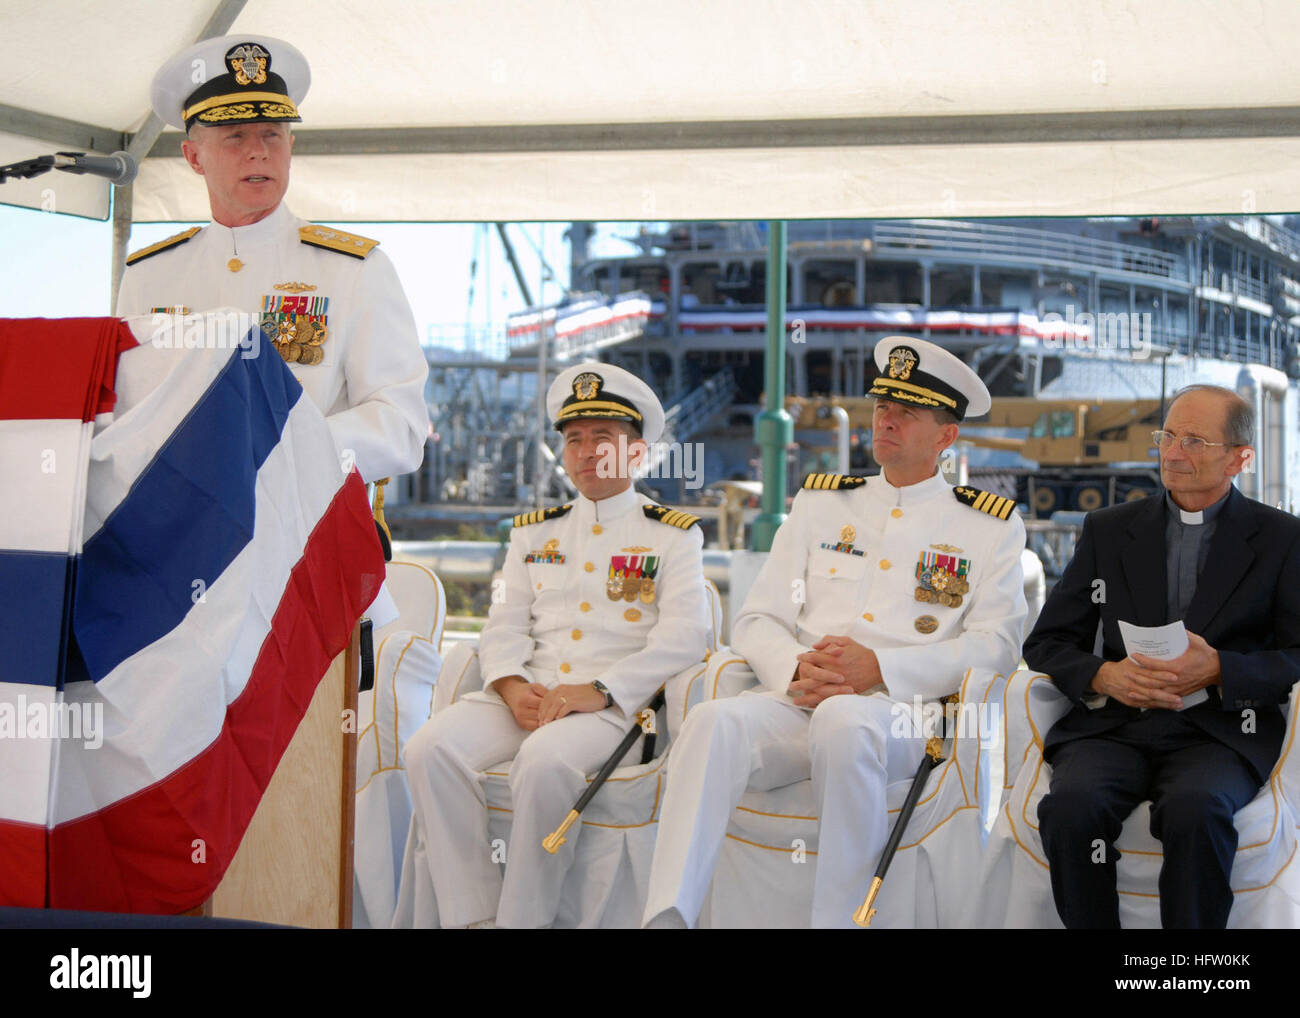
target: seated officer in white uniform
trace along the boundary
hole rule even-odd
[[[582,834],[577,824],[556,856],[545,853],[541,842],[564,818],[586,787],[586,775],[600,768],[642,707],[671,676],[704,657],[711,624],[704,585],[698,517],[656,505],[634,490],[627,470],[662,433],[664,413],[652,390],[642,380],[612,365],[586,362],[563,371],[548,390],[548,413],[564,436],[563,464],[581,495],[569,505],[517,515],[503,570],[504,598],[495,598],[478,649],[484,688],[438,712],[406,745],[406,768],[413,801],[416,836],[423,838],[430,871],[415,878],[431,880],[444,927],[466,926],[491,920],[506,927],[542,927],[554,923],[564,879]],[[489,841],[487,812],[478,780],[485,767],[514,757],[509,773],[513,816],[504,882]]]
[[[1011,500],[969,488],[947,486],[937,468],[939,456],[957,439],[960,419],[988,411],[990,398],[978,375],[952,354],[921,339],[895,336],[882,339],[874,350],[880,375],[873,384],[873,453],[883,473],[867,478],[814,474],[807,478],[734,625],[731,645],[751,666],[765,690],[703,703],[690,711],[673,753],[652,868],[645,920],[649,926],[694,925],[699,917],[731,814],[747,787],[774,788],[812,777],[820,823],[811,925],[846,928],[864,897],[888,835],[885,786],[913,775],[925,745],[910,724],[915,696],[929,702],[956,691],[969,667],[1009,671],[1018,662],[1022,627],[1027,613],[1020,560],[1025,531]]]
[[[346,470],[354,464],[367,482],[408,472],[420,465],[429,428],[424,393],[427,369],[410,308],[392,265],[373,241],[297,219],[282,202],[288,185],[293,138],[287,124],[301,120],[298,109],[311,81],[308,66],[300,51],[279,39],[241,35],[205,40],[174,56],[156,73],[151,90],[152,108],[165,123],[186,130],[184,157],[207,186],[213,222],[202,229],[195,227],[130,255],[118,296],[117,315],[189,314],[231,307],[259,321],[307,394],[325,415]]]

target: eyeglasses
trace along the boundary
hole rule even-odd
[[[1162,430],[1151,431],[1152,442],[1158,447],[1163,448],[1169,446],[1176,438],[1184,451],[1191,453],[1198,453],[1210,447],[1237,447],[1237,444],[1222,442],[1210,442],[1193,434],[1180,437],[1171,432]]]

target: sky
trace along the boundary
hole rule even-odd
[[[377,239],[396,267],[409,300],[423,342],[457,347],[464,324],[504,323],[507,314],[525,306],[494,227],[483,230],[476,224],[344,223],[342,229]],[[0,317],[60,317],[109,315],[110,307],[112,224],[0,204]],[[535,303],[558,300],[569,276],[569,249],[563,237],[568,223],[510,224],[507,229]],[[638,223],[600,223],[588,253],[592,256],[635,253],[635,247],[616,238],[636,233]],[[127,250],[135,250],[174,234],[189,224],[136,224]],[[545,283],[537,249],[542,249],[560,283]],[[473,278],[474,304],[470,305],[471,264],[474,260],[478,235],[478,268]]]

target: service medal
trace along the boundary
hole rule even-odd
[[[653,577],[643,576],[640,582],[639,596],[642,603],[649,605],[654,603],[656,598],[655,583]]]

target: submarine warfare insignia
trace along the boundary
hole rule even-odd
[[[563,564],[566,556],[558,551],[559,539],[551,538],[545,542],[542,550],[530,552],[524,559],[524,563],[555,564]]]
[[[260,319],[264,332],[269,336],[277,351],[286,362],[312,365],[321,363],[325,354],[321,348],[328,337],[328,297],[264,295]]]
[[[969,592],[968,575],[971,561],[950,554],[927,552],[921,552],[916,569],[918,584],[914,591],[915,601],[926,603],[938,603],[947,607],[960,607],[964,595]]]
[[[858,556],[864,556],[864,551],[855,548],[853,543],[856,538],[856,530],[852,525],[846,524],[841,529],[838,543],[822,542],[820,546],[823,549]]]
[[[634,602],[639,599],[643,604],[652,605],[656,598],[655,580],[660,566],[661,556],[643,555],[611,555],[606,587],[607,598],[612,601]]]

